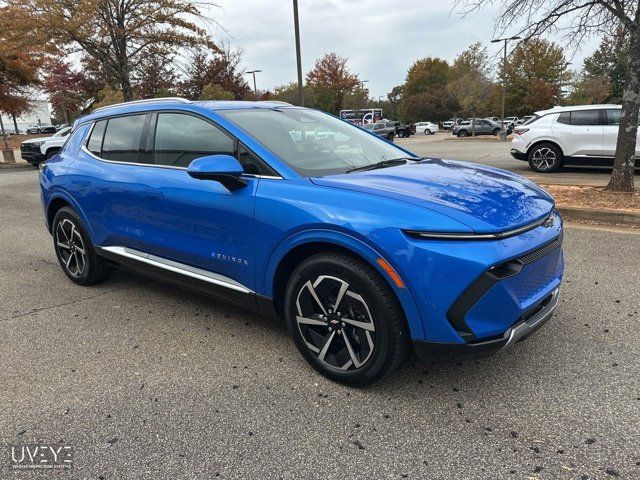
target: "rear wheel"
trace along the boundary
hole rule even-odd
[[[427,128],[424,133],[426,134],[424,135],[430,135],[432,134],[431,130]]]
[[[495,128],[492,133],[493,133],[493,136],[497,136],[501,130],[499,129],[501,128]]]
[[[391,142],[395,141],[394,140],[394,135],[395,134],[391,133],[387,136],[387,139]]]
[[[408,353],[408,335],[402,310],[392,291],[381,276],[367,264],[348,255],[337,253],[315,254],[296,268],[288,283],[285,302],[285,317],[297,348],[311,366],[332,380],[351,385],[363,385],[371,383],[385,376],[399,366]]]
[[[466,130],[462,130],[458,132],[457,136],[460,137],[466,137],[468,136],[468,132]]]
[[[94,248],[83,224],[76,212],[71,207],[63,207],[56,213],[53,224],[53,238],[56,255],[61,266],[66,275],[74,282],[81,285],[90,285],[100,282],[109,276],[111,270],[104,260],[95,254]]]
[[[560,149],[557,145],[551,143],[543,142],[530,149],[528,153],[528,162],[530,166],[534,171],[542,173],[550,173],[559,170],[562,164],[562,153]]]

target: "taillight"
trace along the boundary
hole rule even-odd
[[[527,128],[515,128],[514,131],[515,134],[521,135],[529,131],[531,129]]]

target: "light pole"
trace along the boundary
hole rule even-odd
[[[246,74],[251,74],[253,75],[253,79],[254,91],[255,100],[258,100],[258,96],[256,84],[256,73],[262,72],[262,70],[261,70],[255,69],[257,70],[254,70],[246,72]]]
[[[293,0],[294,26],[295,33],[296,53],[297,70],[298,84],[298,102],[300,106],[304,106],[303,86],[302,81],[302,70],[301,59],[300,38],[299,25],[298,8],[298,4],[297,0]]]
[[[504,48],[502,80],[502,111],[501,122],[502,130],[504,133],[505,129],[504,121],[505,115],[505,109],[506,87],[507,60],[507,43],[510,41],[516,41],[522,38],[518,36],[513,36],[509,37],[495,39],[491,40],[491,43],[495,43],[504,42]],[[506,141],[506,135],[503,135],[503,140]]]
[[[369,80],[360,80],[361,91],[362,89],[364,92],[364,84],[369,82]]]

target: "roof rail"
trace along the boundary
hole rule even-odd
[[[267,103],[271,103],[284,105],[293,106],[291,103],[282,101],[272,100],[260,100],[259,102]]]
[[[134,105],[150,103],[163,102],[172,102],[191,103],[191,101],[187,99],[180,97],[163,97],[161,98],[155,98],[145,99],[119,103],[105,106],[96,109],[91,113],[93,113],[107,109],[121,106],[126,105]]]

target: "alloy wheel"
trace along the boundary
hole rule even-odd
[[[296,298],[296,323],[302,338],[308,349],[315,354],[320,361],[331,368],[344,371],[359,369],[368,362],[374,350],[376,329],[369,307],[360,293],[344,280],[333,276],[321,275],[313,281],[309,280],[300,289]]]
[[[75,224],[67,218],[58,223],[55,233],[56,248],[61,259],[66,269],[72,276],[77,277],[81,276],[86,269],[87,261],[85,246],[81,235]]]
[[[531,161],[534,167],[540,170],[548,170],[552,169],[555,164],[557,160],[556,154],[551,148],[547,147],[543,147],[535,150],[532,156]]]

